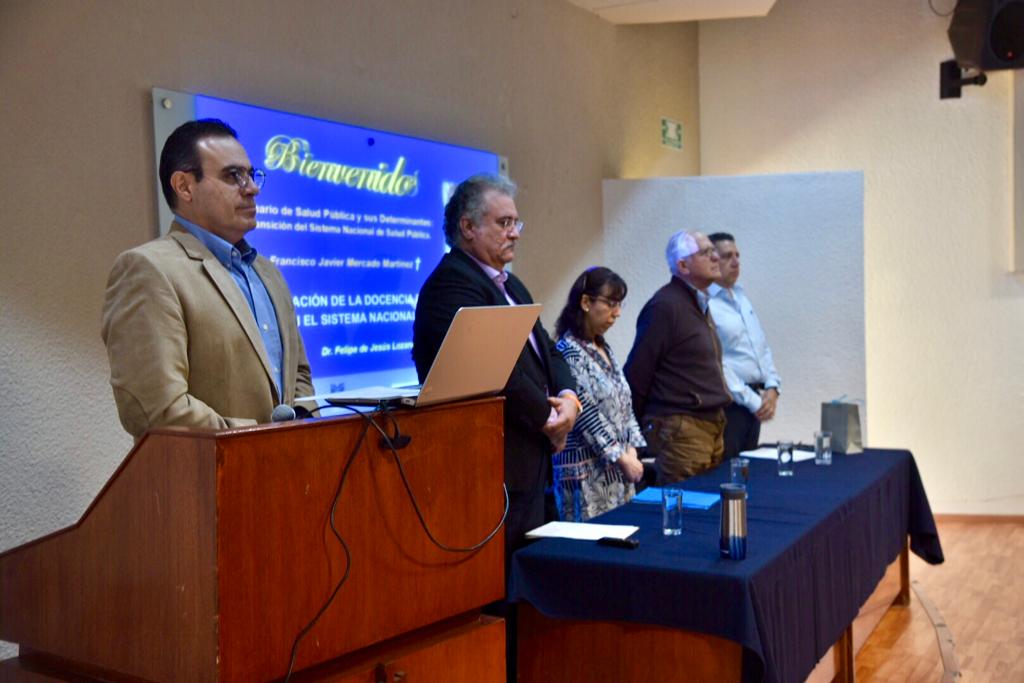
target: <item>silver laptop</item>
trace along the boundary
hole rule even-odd
[[[462,307],[457,311],[423,384],[418,388],[367,387],[334,394],[323,398],[331,405],[363,405],[400,404],[410,406],[424,406],[498,393],[503,389],[541,311],[542,304],[511,306]]]

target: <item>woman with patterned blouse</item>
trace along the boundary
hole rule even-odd
[[[566,521],[585,521],[629,501],[635,493],[634,483],[641,480],[644,470],[635,450],[646,445],[633,412],[630,388],[611,349],[603,336],[619,317],[627,289],[623,279],[608,268],[594,267],[581,274],[571,288],[567,302],[555,326],[559,339],[557,347],[567,362],[577,382],[577,393],[582,405],[582,411],[568,437],[566,448],[553,456],[554,490],[560,518]]]

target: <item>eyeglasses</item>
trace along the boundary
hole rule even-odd
[[[604,296],[598,295],[591,298],[602,302],[610,308],[614,310],[616,309],[621,310],[624,306],[624,301],[620,299],[621,300],[614,300]]]
[[[250,181],[256,190],[260,190],[264,185],[266,178],[266,174],[262,169],[254,168],[247,170],[235,167],[226,170],[226,173],[231,176],[235,183],[239,188],[244,190]]]
[[[499,218],[495,220],[497,224],[503,231],[508,232],[511,228],[518,235],[522,233],[525,226],[524,222],[509,216]]]
[[[709,246],[702,250],[694,253],[690,256],[700,256],[704,258],[711,258],[713,254],[717,253],[714,246]]]

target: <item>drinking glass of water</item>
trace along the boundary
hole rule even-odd
[[[666,486],[661,488],[662,496],[663,534],[669,536],[682,535],[683,488],[675,486]]]
[[[814,433],[815,445],[815,464],[828,466],[832,464],[832,449],[831,440],[832,434],[828,431],[818,431]]]
[[[793,442],[789,441],[779,441],[777,448],[777,454],[778,476],[793,476],[794,472],[793,465]]]

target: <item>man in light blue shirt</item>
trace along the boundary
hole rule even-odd
[[[175,220],[202,243],[224,267],[235,281],[246,300],[257,324],[269,360],[274,381],[280,395],[283,387],[283,348],[279,326],[274,305],[269,293],[253,266],[258,253],[244,238],[233,244],[219,236],[175,213]]]
[[[759,440],[761,423],[774,417],[779,394],[780,380],[762,327],[742,286],[736,284],[740,274],[740,254],[733,235],[719,231],[709,236],[720,258],[721,278],[708,288],[711,311],[722,346],[723,371],[734,402],[725,410],[724,458],[734,457],[741,451],[756,448]]]
[[[159,172],[163,194],[176,217],[166,235],[124,252],[116,260],[109,277],[101,329],[110,360],[111,383],[122,424],[136,439],[156,427],[177,426],[205,429],[227,429],[271,422],[277,407],[313,393],[311,371],[298,328],[290,291],[280,271],[244,239],[257,225],[256,199],[265,178],[263,171],[254,168],[234,129],[220,120],[207,119],[183,123],[169,137],[161,153]]]

